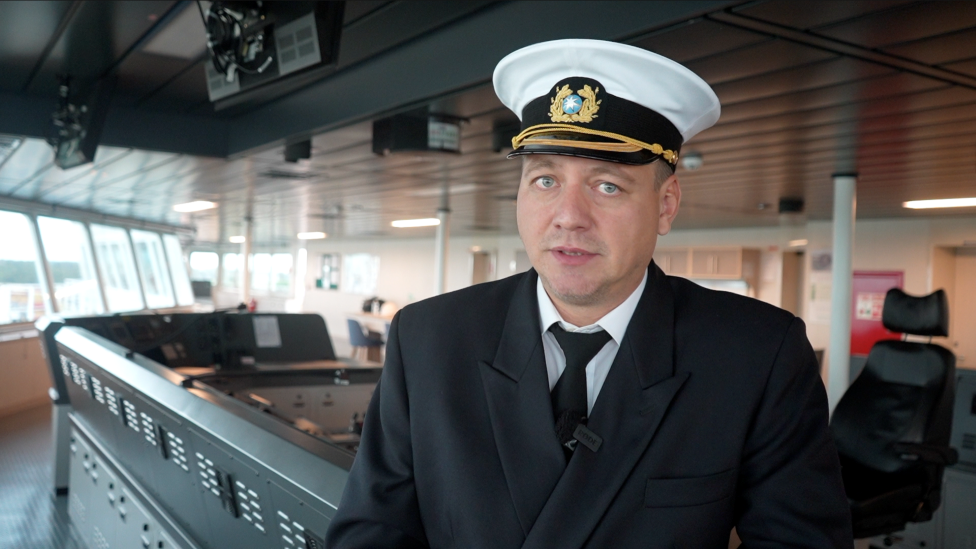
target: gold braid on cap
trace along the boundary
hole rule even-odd
[[[573,147],[611,152],[617,152],[630,153],[645,149],[663,157],[670,164],[675,165],[678,159],[678,154],[674,151],[664,149],[659,143],[649,144],[620,134],[564,124],[539,124],[526,129],[512,139],[513,148],[517,149],[524,145],[541,145]],[[550,135],[558,132],[563,132],[594,135],[618,140],[620,143],[614,143],[587,141],[570,141],[536,136]]]

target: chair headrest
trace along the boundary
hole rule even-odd
[[[891,331],[924,336],[947,336],[949,323],[948,316],[948,304],[945,291],[941,289],[928,295],[919,297],[909,295],[897,288],[893,288],[887,292],[882,311],[882,324]]]

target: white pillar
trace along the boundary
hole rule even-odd
[[[443,207],[437,211],[437,217],[440,222],[436,227],[435,242],[435,280],[436,278],[434,293],[437,295],[444,293],[446,288],[446,283],[449,237],[449,231],[450,209]]]
[[[251,216],[245,217],[245,241],[241,244],[242,266],[243,271],[242,276],[242,287],[240,293],[241,299],[241,303],[248,305],[251,297],[250,290],[251,283],[250,262],[252,248],[253,228],[253,220]]]
[[[834,191],[831,309],[830,333],[828,361],[828,398],[831,414],[849,385],[852,300],[854,230],[856,211],[856,188],[857,174],[846,173],[833,175]]]

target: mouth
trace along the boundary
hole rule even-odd
[[[583,249],[570,247],[554,247],[549,250],[558,262],[568,265],[581,265],[586,263],[598,255],[598,254]]]
[[[574,249],[566,248],[554,248],[553,251],[567,255],[573,256],[594,255],[584,250],[577,249],[573,248]]]

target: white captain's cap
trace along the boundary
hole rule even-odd
[[[674,168],[682,143],[717,122],[720,114],[719,100],[708,84],[689,69],[667,58],[640,48],[607,41],[580,39],[565,39],[534,44],[511,53],[497,64],[493,77],[496,94],[522,120],[521,133],[513,139],[513,156],[528,154],[563,154],[631,164],[646,164],[663,157]]]

